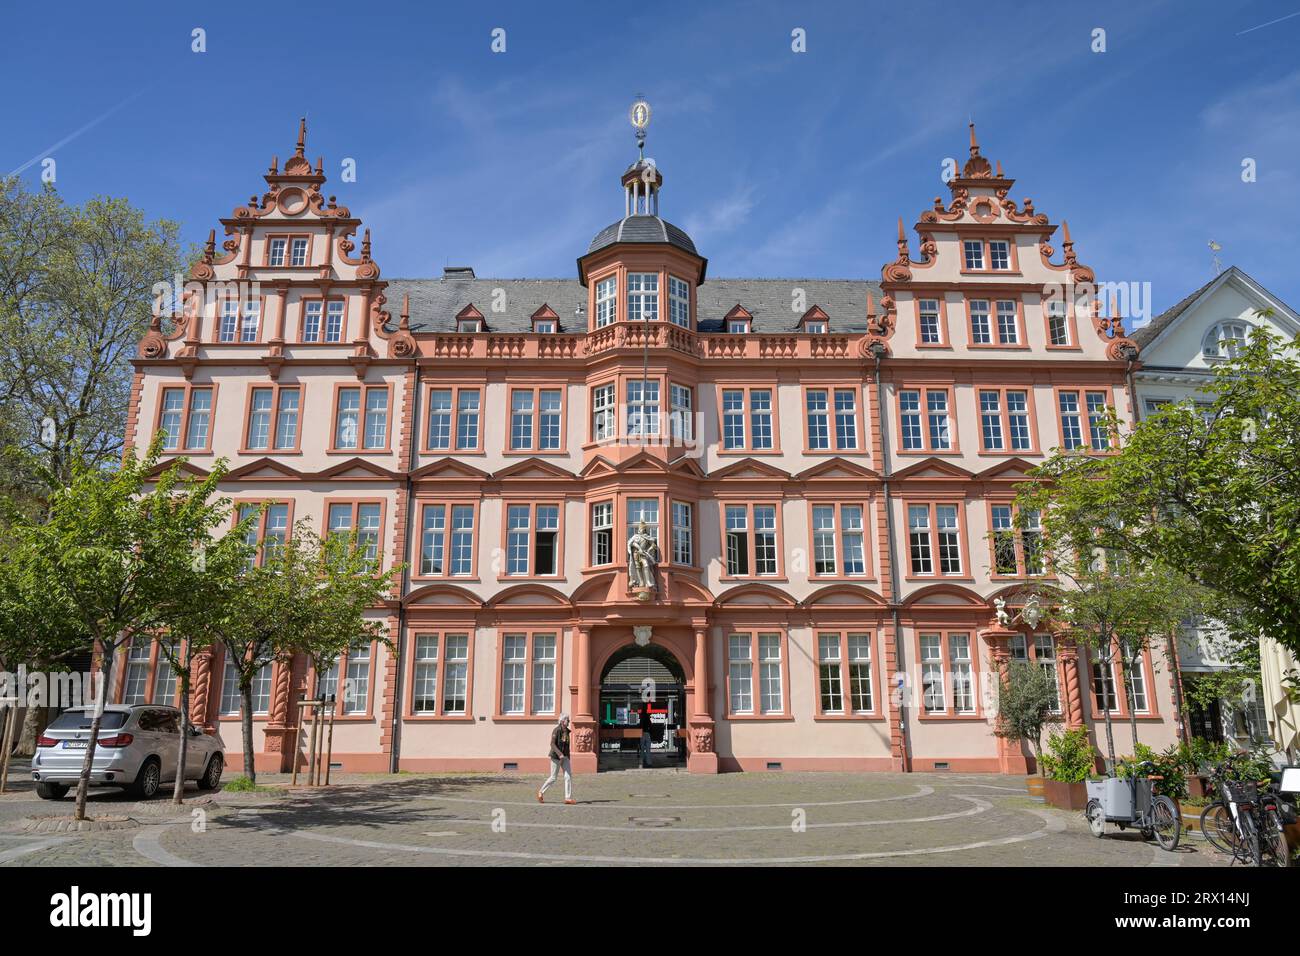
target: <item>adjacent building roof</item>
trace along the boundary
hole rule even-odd
[[[1174,323],[1201,295],[1220,280],[1220,276],[1216,276],[1168,309],[1156,316],[1149,323],[1131,332],[1131,338],[1138,344],[1139,348],[1143,348],[1164,330]]]
[[[411,330],[418,332],[455,332],[457,315],[471,304],[483,315],[487,331],[531,332],[533,315],[545,304],[558,314],[561,333],[582,333],[588,331],[587,289],[575,279],[498,279],[474,277],[470,269],[456,269],[437,279],[393,279],[388,282],[386,307],[395,327],[404,297],[409,296]],[[873,281],[799,278],[781,279],[711,279],[697,287],[697,325],[700,332],[723,332],[725,315],[739,304],[752,316],[753,333],[794,333],[803,314],[816,304],[828,315],[831,332],[865,333],[867,296],[872,295],[878,306],[882,293],[879,284]]]
[[[1132,332],[1131,337],[1143,350],[1158,338],[1163,332],[1174,324],[1208,294],[1224,283],[1234,282],[1236,286],[1253,295],[1263,304],[1274,307],[1279,314],[1276,318],[1285,324],[1288,319],[1294,321],[1297,317],[1295,311],[1262,286],[1237,266],[1230,266],[1222,272],[1169,308],[1155,317],[1148,323]]]

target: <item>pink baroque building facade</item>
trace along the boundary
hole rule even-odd
[[[140,345],[126,440],[138,450],[156,434],[198,474],[222,457],[232,465],[222,489],[243,509],[266,505],[256,539],[271,548],[303,521],[324,532],[348,528],[386,565],[405,564],[400,587],[373,615],[385,623],[393,645],[356,646],[323,675],[299,660],[267,667],[254,690],[258,767],[288,769],[303,731],[296,701],[321,687],[337,692],[334,759],[349,770],[543,770],[550,727],[562,711],[572,715],[575,772],[621,766],[635,745],[637,712],[650,700],[656,762],[707,772],[735,770],[932,770],[1024,772],[1029,752],[991,734],[998,670],[1013,658],[1037,661],[1056,678],[1064,722],[1094,728],[1108,705],[1119,720],[1137,713],[1144,743],[1167,746],[1178,723],[1169,662],[1155,650],[1128,687],[1051,630],[997,624],[998,599],[1015,614],[1039,577],[1032,521],[1012,514],[1013,485],[1053,446],[1109,453],[1102,410],[1132,416],[1129,376],[1138,354],[1121,326],[1071,289],[1093,282],[1063,227],[1058,261],[1048,216],[1007,198],[1012,182],[981,155],[972,130],[969,161],[916,223],[917,257],[900,218],[897,256],[875,281],[715,279],[688,235],[658,216],[662,171],[640,159],[622,175],[622,217],[594,236],[570,279],[492,280],[453,267],[434,279],[383,279],[362,221],[325,192],[321,163],[308,161],[303,127],[293,156],[265,172],[266,189],[226,217],[220,249],[213,233],[179,304],[160,315]],[[202,658],[191,718],[239,752],[239,696],[219,650]],[[161,702],[175,695],[174,680],[148,644],[122,653],[115,688],[121,700]]]

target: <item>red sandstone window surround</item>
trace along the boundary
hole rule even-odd
[[[562,384],[509,388],[510,417],[505,454],[563,453],[565,449],[567,390]]]
[[[564,501],[525,502],[503,500],[502,505],[502,552],[505,558],[504,565],[498,575],[498,580],[517,579],[554,579],[563,577]]]
[[[331,430],[331,442],[327,453],[370,454],[390,453],[391,387],[386,384],[354,385],[336,383],[334,390],[334,412]]]
[[[559,628],[520,628],[504,627],[498,629],[497,654],[497,686],[498,690],[494,720],[550,722],[562,709],[562,691],[561,671],[563,656],[563,630]]]
[[[1037,419],[1032,386],[979,386],[975,389],[980,419],[980,455],[1039,455],[1036,423]]]
[[[346,297],[322,298],[318,297],[304,297],[300,302],[300,311],[299,342],[304,343],[341,343],[347,341],[348,313]]]
[[[782,565],[783,543],[781,501],[738,502],[725,500],[721,503],[722,515],[722,553],[724,562],[722,579],[759,578],[784,581]]]
[[[1014,506],[1010,498],[987,500],[990,534],[990,576],[996,578],[1040,576],[1045,573],[1044,560],[1041,550],[1041,514],[1037,511],[1022,512]]]
[[[896,441],[899,454],[959,454],[958,434],[955,417],[954,388],[946,385],[932,386],[901,385],[896,389],[895,398],[897,425]]]
[[[415,630],[410,636],[410,653],[406,669],[408,691],[405,718],[424,721],[474,722],[472,706],[474,627],[469,626],[461,628],[423,628]]]
[[[430,383],[426,388],[426,413],[422,452],[455,451],[461,453],[482,454],[482,389],[478,386],[436,383]]]
[[[921,696],[920,719],[982,719],[982,709],[979,694],[980,651],[977,634],[974,629],[954,629],[922,627],[918,626],[914,646],[917,657]]]
[[[1111,403],[1110,388],[1069,388],[1055,387],[1058,426],[1060,430],[1061,447],[1066,450],[1082,449],[1096,453],[1113,451],[1114,441],[1107,419],[1108,407]]]
[[[300,385],[284,385],[268,383],[248,385],[245,421],[240,452],[244,454],[252,454],[274,450],[278,454],[296,454],[301,452],[301,422],[304,388]]]
[[[371,562],[377,562],[381,550],[387,503],[385,499],[349,499],[325,498],[325,534],[356,532],[356,546],[364,551]]]
[[[588,567],[604,567],[614,564],[614,515],[615,501],[611,499],[591,502],[588,506],[590,533],[588,545]]]
[[[212,439],[218,386],[216,382],[204,385],[162,385],[159,389],[154,433],[162,431],[164,435],[163,445],[164,451],[192,454],[209,454],[212,450]]]
[[[728,720],[789,719],[788,654],[787,632],[781,628],[756,627],[752,629],[735,628],[727,632],[726,706]]]
[[[987,273],[1014,274],[1019,272],[1018,252],[1013,237],[1004,238],[966,238],[962,240],[962,264],[961,273],[966,274],[983,274]]]
[[[863,409],[864,401],[860,387],[851,384],[803,386],[805,454],[845,454],[864,453],[866,449]]]
[[[478,498],[429,501],[419,500],[420,536],[418,546],[418,559],[413,565],[413,577],[418,579],[455,578],[467,581],[477,580],[477,554],[479,515]]]
[[[365,720],[373,718],[373,707],[375,692],[375,673],[376,643],[363,640],[342,653],[327,670],[318,675],[310,668],[308,685],[317,687],[322,696],[335,698],[333,712],[338,719],[349,720]]]
[[[1080,663],[1087,667],[1091,713],[1092,719],[1104,719],[1105,710],[1109,709],[1113,718],[1128,719],[1130,711],[1139,718],[1159,718],[1159,713],[1154,694],[1153,670],[1149,648],[1142,651],[1133,662],[1135,666],[1130,681],[1126,681],[1122,671],[1119,646],[1115,643],[1112,647],[1109,665],[1101,660],[1099,652],[1094,648],[1087,648],[1080,656]]]
[[[969,579],[964,507],[961,501],[920,501],[904,499],[907,520],[908,550],[907,579],[942,578]]]
[[[947,349],[951,348],[948,329],[947,304],[941,294],[937,296],[920,296],[915,299],[917,318],[917,348]]]
[[[221,298],[217,303],[217,315],[213,331],[212,342],[220,344],[255,344],[261,342],[262,320],[265,302],[265,296],[241,300],[233,297]]]
[[[717,398],[719,413],[719,434],[722,440],[719,454],[734,454],[753,455],[780,454],[780,430],[776,399],[777,388],[774,383],[758,385],[727,384],[717,386]]]
[[[264,266],[276,268],[299,268],[311,266],[311,234],[267,234],[265,245]]]
[[[815,630],[817,652],[814,697],[816,704],[814,720],[879,719],[884,715],[880,700],[882,691],[874,629],[829,629],[819,628]]]
[[[872,512],[871,503],[867,500],[847,502],[811,500],[808,504],[811,563],[810,576],[825,580],[839,580],[844,579],[863,580],[872,578],[871,552],[872,544],[869,529]]]
[[[1018,298],[968,297],[966,303],[969,325],[969,344],[971,348],[1017,349],[1028,349],[1023,312],[1023,302]]]
[[[257,549],[252,562],[254,566],[263,564],[266,559],[273,556],[292,535],[294,500],[262,499],[236,499],[233,503],[232,526],[250,518],[255,519],[247,535],[247,542]]]
[[[179,683],[167,655],[163,653],[160,641],[143,635],[136,635],[119,654],[119,665],[120,669],[116,691],[116,701],[125,704],[149,704],[179,706]]]

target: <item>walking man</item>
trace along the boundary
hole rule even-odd
[[[544,803],[544,794],[548,788],[556,782],[558,774],[563,770],[565,795],[565,804],[575,804],[572,794],[572,781],[570,759],[570,738],[569,715],[561,714],[551,736],[549,753],[551,770],[549,776],[537,793],[538,803]]]
[[[652,726],[649,702],[644,702],[640,715],[640,735],[639,748],[640,764],[643,769],[651,768]]]

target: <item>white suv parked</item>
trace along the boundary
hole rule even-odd
[[[105,706],[90,776],[90,785],[124,787],[145,800],[154,796],[164,782],[174,781],[182,729],[182,714],[176,707],[156,705],[116,705]],[[69,709],[54,719],[38,739],[31,767],[38,795],[44,799],[61,800],[78,783],[88,743],[94,707],[90,706]],[[193,728],[187,746],[185,780],[196,780],[200,789],[214,789],[219,785],[224,765],[223,743],[220,738]]]

